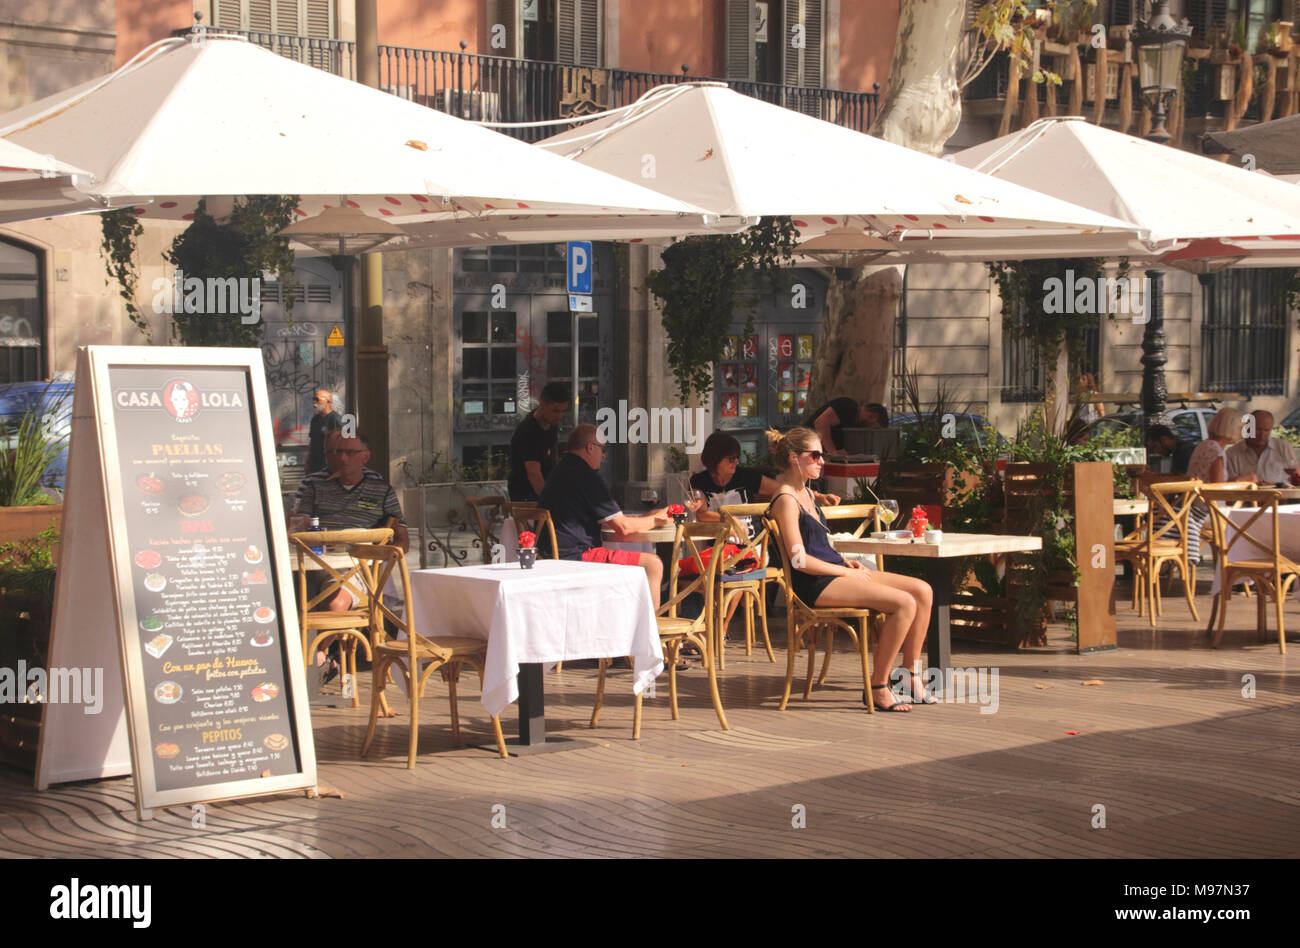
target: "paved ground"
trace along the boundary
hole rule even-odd
[[[950,704],[902,714],[865,714],[852,653],[837,653],[826,687],[782,713],[775,710],[784,668],[731,646],[722,695],[733,731],[719,731],[700,670],[685,673],[682,720],[670,721],[665,695],[647,704],[641,742],[632,743],[629,671],[614,672],[600,728],[587,731],[595,672],[571,668],[547,678],[549,730],[593,741],[580,750],[504,761],[477,746],[451,747],[444,692],[425,698],[418,769],[405,770],[405,719],[390,720],[370,762],[358,760],[365,710],[324,710],[314,718],[321,780],[343,796],[311,800],[295,795],[208,806],[204,828],[194,828],[189,807],[158,811],[152,822],[136,822],[130,778],[69,785],[37,795],[24,775],[0,769],[0,856],[160,857],[645,856],[1205,857],[1295,856],[1300,846],[1300,682],[1272,640],[1256,641],[1253,604],[1235,600],[1223,649],[1209,650],[1181,600],[1167,600],[1167,616],[1154,632],[1120,602],[1120,649],[1081,657],[1070,652],[1068,632],[1056,626],[1048,647],[1016,653],[958,645],[955,662],[998,670],[998,711],[982,715],[979,704]],[[471,741],[491,742],[471,678],[464,687],[462,721]],[[1300,632],[1300,608],[1291,603],[1286,621]],[[1253,675],[1254,697],[1243,696],[1243,677]],[[1290,655],[1300,655],[1300,639],[1292,636]],[[773,624],[782,642],[783,618]],[[502,723],[514,730],[513,710]]]

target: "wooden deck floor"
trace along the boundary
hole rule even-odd
[[[1154,632],[1121,601],[1119,650],[1082,656],[1070,653],[1068,632],[1055,626],[1048,647],[1014,653],[957,644],[955,663],[998,670],[998,711],[985,715],[975,703],[941,705],[904,714],[865,714],[852,653],[837,654],[826,686],[783,713],[776,710],[784,667],[731,646],[721,688],[732,731],[719,731],[701,670],[683,674],[682,720],[669,720],[666,680],[646,707],[642,741],[632,743],[629,671],[613,673],[600,728],[587,730],[595,672],[573,668],[547,678],[549,731],[592,741],[579,750],[502,761],[479,746],[452,748],[442,690],[423,700],[419,767],[406,771],[404,717],[387,723],[371,761],[358,760],[366,710],[324,710],[314,718],[321,781],[343,794],[311,801],[300,794],[210,805],[199,829],[188,806],[156,811],[152,822],[136,821],[130,778],[67,785],[38,795],[24,774],[0,770],[0,856],[185,857],[662,856],[1187,857],[1294,856],[1300,846],[1300,683],[1275,642],[1257,642],[1251,601],[1235,599],[1223,648],[1209,649],[1181,599],[1166,601],[1166,616]],[[491,736],[471,679],[465,685],[461,718],[470,742],[488,745]],[[1300,606],[1290,603],[1286,621],[1300,632]],[[1253,676],[1255,697],[1243,696],[1243,677]],[[1093,828],[1098,806],[1104,807],[1105,829]],[[774,637],[783,644],[784,619],[775,619]],[[1292,637],[1290,657],[1300,656],[1300,639]],[[502,723],[514,730],[512,709]]]

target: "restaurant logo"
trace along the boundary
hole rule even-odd
[[[108,885],[83,884],[74,876],[68,885],[57,885],[51,888],[50,917],[54,919],[129,919],[137,929],[150,927],[151,921],[152,886],[148,884]]]
[[[245,393],[235,389],[207,391],[201,390],[191,381],[181,378],[175,378],[166,382],[162,389],[117,389],[112,396],[118,409],[135,410],[162,409],[178,423],[188,423],[193,421],[203,409],[223,411],[243,411],[247,407]]]

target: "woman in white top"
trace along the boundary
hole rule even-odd
[[[1189,459],[1187,473],[1188,478],[1197,478],[1207,485],[1227,482],[1226,448],[1241,439],[1243,412],[1232,408],[1223,408],[1216,413],[1207,426],[1209,437],[1196,448]],[[1200,530],[1209,513],[1208,508],[1199,500],[1193,505],[1189,518],[1189,556],[1194,559],[1199,557]],[[1240,481],[1253,482],[1256,478],[1254,473],[1241,476]]]

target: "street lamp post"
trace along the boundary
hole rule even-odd
[[[1168,0],[1157,0],[1149,20],[1134,27],[1132,36],[1138,65],[1138,83],[1142,96],[1153,116],[1153,126],[1146,139],[1160,144],[1168,144],[1171,137],[1165,124],[1169,105],[1178,93],[1185,49],[1193,28],[1186,19],[1179,22],[1168,13]],[[1168,424],[1165,401],[1167,392],[1164,368],[1167,361],[1165,334],[1163,328],[1163,270],[1154,269],[1147,272],[1149,290],[1147,303],[1149,318],[1144,330],[1142,349],[1143,376],[1141,398],[1145,430],[1156,424]]]

